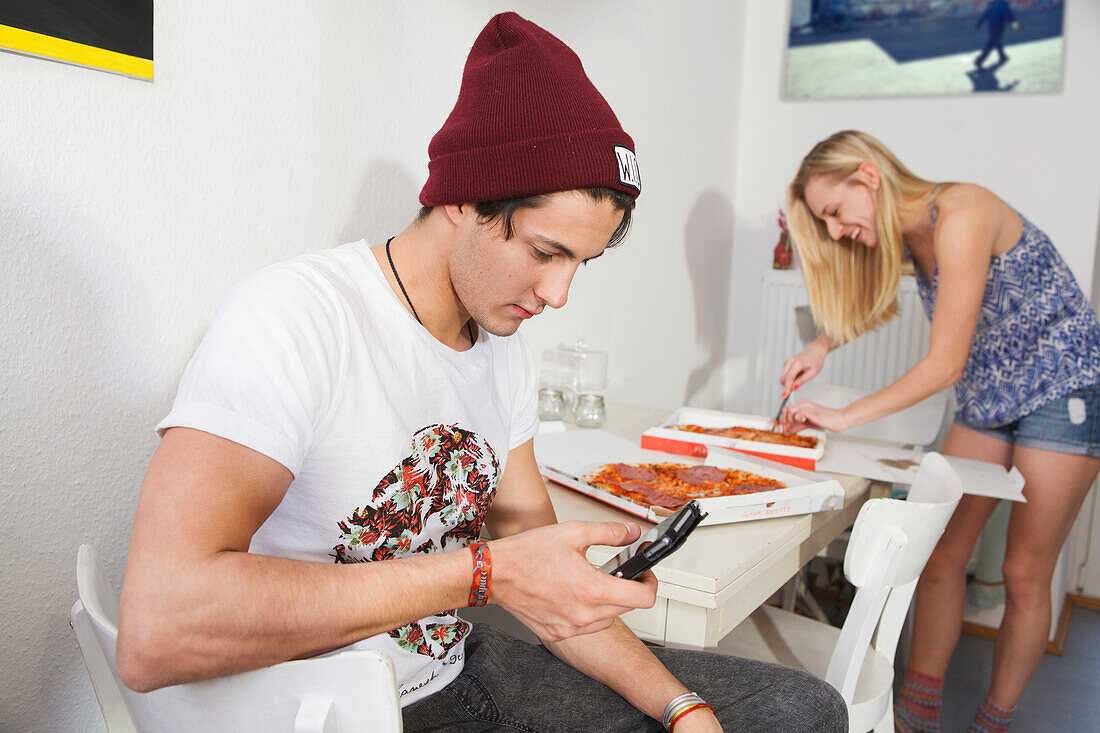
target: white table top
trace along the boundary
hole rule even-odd
[[[795,550],[812,536],[825,537],[819,544],[824,545],[851,524],[855,509],[867,498],[870,482],[865,479],[837,475],[845,491],[845,509],[810,514],[704,527],[698,528],[679,550],[655,567],[655,575],[661,581],[659,595],[708,608],[715,608],[738,590],[745,575],[754,568],[763,570],[770,557]],[[649,524],[622,511],[552,482],[546,483],[559,520],[574,519],[633,522],[648,528]],[[608,406],[608,422],[602,429],[638,441],[642,432],[665,417],[669,411],[610,402]],[[599,565],[614,553],[610,547],[592,547],[588,559]],[[538,456],[538,440],[536,436],[535,451]],[[782,583],[789,574],[776,582]]]

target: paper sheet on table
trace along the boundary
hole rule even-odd
[[[919,465],[924,455],[924,451],[907,449],[900,446],[847,439],[830,434],[830,439],[823,457],[817,463],[815,470],[863,477],[874,480],[907,484],[911,484],[916,476]]]
[[[875,480],[906,484],[912,484],[925,452],[888,444],[851,440],[832,435],[823,457],[817,464],[818,471],[859,476]],[[949,456],[944,456],[959,474],[966,493],[1026,503],[1022,492],[1024,480],[1018,469],[1007,470],[997,464]]]

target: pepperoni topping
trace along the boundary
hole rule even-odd
[[[614,465],[614,468],[622,478],[632,481],[644,481],[656,479],[658,475],[655,471],[649,468],[620,463]]]
[[[724,481],[727,476],[727,472],[722,469],[712,466],[700,465],[685,468],[681,468],[676,471],[677,478],[686,483],[698,486],[704,486],[708,483],[715,483]]]
[[[649,505],[670,508],[676,508],[686,503],[686,499],[672,496],[641,481],[626,481],[617,484],[618,488],[627,493],[639,496]]]

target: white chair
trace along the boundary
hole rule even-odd
[[[920,449],[930,449],[942,433],[949,402],[947,392],[943,390],[905,409],[866,424],[851,428],[839,435],[840,439],[857,438],[893,443]],[[791,398],[795,401],[807,400],[832,408],[840,408],[871,394],[872,391],[829,384],[815,379],[808,382]],[[789,611],[800,605],[820,621],[827,621],[826,616],[807,589],[804,571],[800,571],[788,583],[783,592],[783,608]],[[850,532],[845,531],[819,553],[831,568],[845,555]],[[838,438],[831,435],[830,440],[834,441]]]
[[[926,454],[907,500],[871,499],[861,508],[851,534],[844,565],[845,575],[858,589],[842,629],[768,606],[762,606],[717,645],[720,652],[801,668],[823,679],[840,691],[848,706],[851,732],[892,733],[894,729],[892,704],[895,650],[919,576],[962,495],[962,485],[957,473],[938,452]]]
[[[71,621],[109,732],[231,731],[235,733],[281,731],[332,733],[339,731],[402,731],[402,720],[392,661],[379,651],[347,650],[304,660],[294,660],[237,675],[163,688],[149,693],[138,693],[126,687],[117,676],[116,657],[118,596],[107,581],[93,547],[81,544],[77,556],[78,600],[71,610]]]

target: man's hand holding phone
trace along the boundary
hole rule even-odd
[[[546,643],[606,629],[621,614],[636,608],[650,608],[655,604],[657,583],[652,573],[645,573],[629,582],[600,571],[588,562],[585,553],[591,545],[626,546],[639,539],[641,532],[639,525],[614,522],[590,522],[574,520],[521,532],[490,543],[493,560],[493,584],[489,601],[501,605]]]
[[[636,523],[570,521],[529,530],[491,543],[494,560],[493,589],[490,600],[501,605],[546,643],[606,629],[620,614],[638,608],[650,608],[655,604],[657,581],[649,568],[679,548],[705,515],[694,500],[644,534]],[[586,559],[586,550],[593,545],[628,546],[598,570]]]

